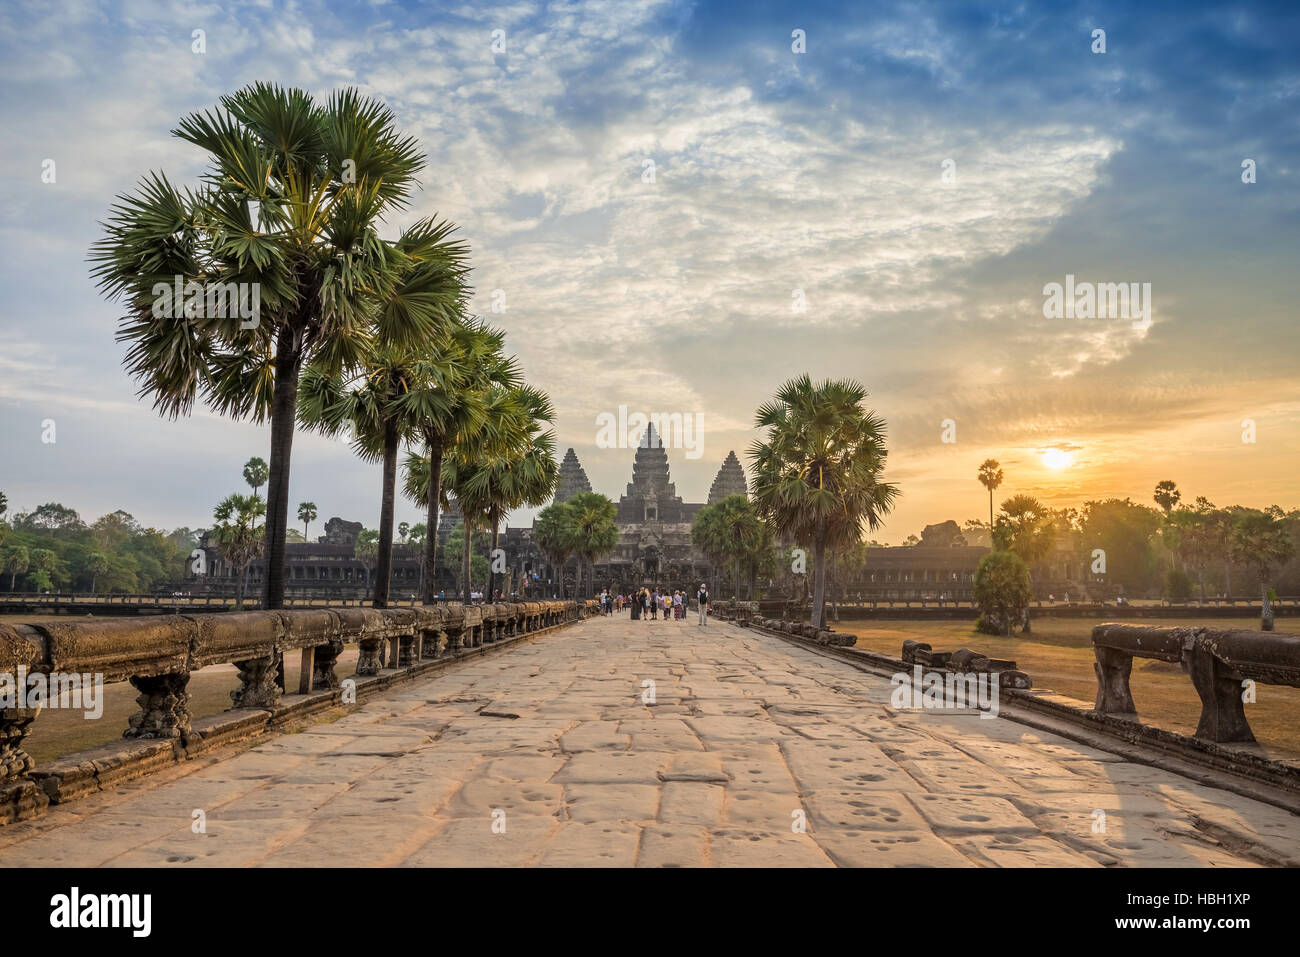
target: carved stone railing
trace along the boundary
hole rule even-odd
[[[360,649],[352,689],[385,687],[398,677],[438,666],[430,659],[449,659],[475,653],[482,647],[597,615],[597,602],[545,601],[466,606],[456,603],[383,609],[352,607],[132,618],[72,619],[53,617],[35,624],[7,625],[0,619],[0,693],[33,674],[63,680],[73,675],[102,679],[103,684],[127,681],[137,690],[139,708],[122,737],[140,745],[125,758],[115,753],[103,761],[60,759],[58,771],[37,769],[22,744],[40,708],[0,707],[0,824],[32,815],[42,807],[96,788],[112,777],[104,772],[113,762],[156,765],[185,758],[230,738],[234,728],[247,735],[276,725],[286,717],[342,703],[336,664],[346,644]],[[222,662],[236,666],[239,684],[231,693],[232,707],[225,718],[194,720],[189,707],[188,685],[193,671]],[[284,703],[283,657],[295,651],[301,654],[300,677],[293,708]]]
[[[901,661],[907,665],[920,665],[924,667],[963,674],[998,674],[1001,687],[1020,689],[1032,688],[1032,682],[1028,675],[1017,669],[1017,663],[1013,660],[993,658],[968,648],[962,648],[952,652],[935,652],[930,644],[914,640],[904,640],[901,653]]]
[[[856,643],[857,637],[853,634],[838,632],[824,628],[818,629],[810,623],[768,618],[762,617],[756,613],[747,619],[747,626],[801,638],[826,645],[850,647]]]
[[[742,627],[747,627],[752,620],[758,617],[759,611],[759,603],[754,601],[737,601],[729,600],[712,603],[710,613],[714,615],[719,619],[732,621]]]
[[[1182,664],[1201,700],[1202,709],[1195,737],[1218,743],[1256,741],[1244,714],[1244,686],[1247,681],[1300,687],[1300,636],[1271,632],[1204,628],[1170,628],[1109,623],[1094,627],[1092,634],[1098,690],[1095,706],[1096,712],[1136,716],[1137,710],[1129,687],[1134,656]]]

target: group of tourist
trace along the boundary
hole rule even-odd
[[[674,589],[671,593],[644,587],[627,595],[611,593],[608,589],[603,589],[599,600],[603,615],[612,615],[626,606],[630,608],[630,619],[635,620],[658,620],[662,614],[663,621],[684,620],[687,612],[688,596],[685,590]],[[709,597],[706,585],[702,583],[697,594],[700,625],[705,625],[709,609]]]

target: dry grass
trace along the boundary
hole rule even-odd
[[[937,651],[953,651],[966,646],[992,657],[1012,659],[1032,678],[1035,688],[1050,690],[1091,703],[1096,695],[1095,660],[1090,641],[1093,620],[1035,619],[1031,635],[993,636],[975,633],[971,622],[913,622],[907,621],[839,622],[836,629],[858,636],[857,647],[898,657],[905,639],[926,641]],[[1194,733],[1200,715],[1200,701],[1189,679],[1177,665],[1151,660],[1135,659],[1131,686],[1134,700],[1144,723],[1188,734]],[[1246,705],[1246,714],[1257,739],[1268,755],[1288,759],[1300,758],[1300,689],[1262,684],[1257,685],[1257,703]],[[1168,624],[1191,626],[1258,628],[1258,620],[1182,619]],[[1300,618],[1278,618],[1277,630],[1300,635]]]

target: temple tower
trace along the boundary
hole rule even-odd
[[[709,493],[707,504],[713,505],[734,494],[747,495],[747,485],[744,470],[734,450],[729,452],[714,480]]]
[[[592,487],[586,474],[579,461],[573,448],[569,448],[564,457],[560,466],[558,482],[554,498],[554,504],[561,504],[579,493],[592,491]]]
[[[649,522],[679,522],[687,519],[681,498],[677,496],[670,475],[666,449],[651,423],[638,446],[634,459],[632,480],[626,487],[626,493],[619,500],[617,521],[621,523],[638,524]]]

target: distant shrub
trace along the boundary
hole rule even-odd
[[[981,617],[990,633],[1010,635],[1013,626],[1022,616],[1029,603],[1032,594],[1028,567],[1020,557],[1008,551],[995,551],[982,558],[976,569],[974,583],[974,597],[981,610]]]
[[[1192,581],[1185,571],[1178,569],[1170,569],[1167,575],[1165,590],[1165,597],[1170,600],[1179,601],[1190,599],[1192,593]]]

